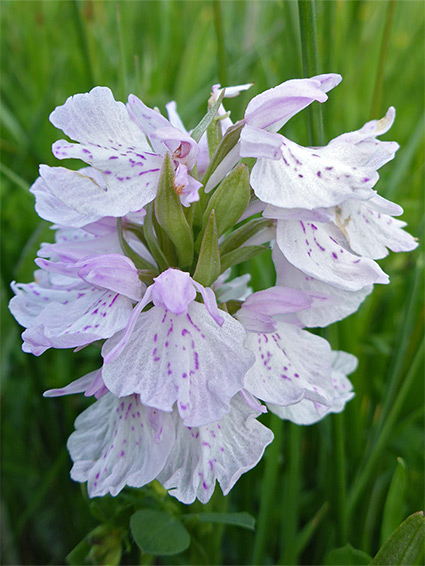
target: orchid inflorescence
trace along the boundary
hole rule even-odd
[[[131,94],[126,105],[116,101],[108,87],[96,87],[88,93],[73,96],[51,113],[50,121],[76,143],[59,139],[52,148],[57,159],[77,158],[89,165],[79,170],[43,165],[32,189],[38,215],[54,224],[55,243],[41,245],[33,284],[11,283],[16,296],[10,302],[10,310],[23,327],[23,350],[37,356],[50,348],[80,348],[102,340],[102,366],[62,388],[46,391],[46,397],[80,393],[97,399],[78,417],[68,443],[74,480],[87,483],[90,497],[119,493],[126,486],[141,487],[156,479],[175,497],[185,503],[209,501],[217,479],[226,495],[241,475],[256,465],[274,434],[256,418],[268,409],[283,419],[305,425],[320,421],[326,414],[340,412],[354,395],[347,375],[354,371],[358,360],[348,352],[332,351],[328,341],[304,328],[324,327],[355,312],[376,283],[388,284],[388,277],[375,261],[392,252],[414,250],[416,241],[402,229],[406,224],[395,218],[403,209],[375,193],[379,168],[394,157],[398,144],[376,139],[393,125],[395,110],[391,107],[383,119],[370,121],[357,131],[342,134],[323,147],[302,147],[276,132],[292,117],[314,101],[325,102],[329,91],[341,81],[340,75],[328,74],[305,79],[291,80],[253,97],[242,119],[234,125],[222,104],[223,98],[235,96],[252,85],[225,88],[215,85],[208,103],[208,113],[194,130],[187,132],[172,101],[166,106],[168,119]],[[249,288],[249,274],[235,276],[232,267],[270,249],[276,273],[276,286],[255,293]]]

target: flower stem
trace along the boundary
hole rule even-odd
[[[227,71],[226,51],[224,39],[223,24],[221,8],[221,4],[220,0],[213,0],[214,20],[215,31],[217,40],[218,60],[218,73],[220,82],[223,87],[228,86]]]
[[[371,107],[371,112],[370,114],[371,118],[378,118],[378,114],[380,110],[381,95],[384,76],[384,72],[390,40],[392,23],[394,18],[396,0],[389,0],[388,3],[385,25],[382,38],[377,72],[375,85]]]
[[[423,339],[418,349],[397,396],[395,399],[384,425],[379,436],[376,441],[373,451],[363,467],[350,495],[348,503],[348,512],[352,515],[356,505],[366,486],[371,476],[375,471],[375,467],[388,440],[408,394],[418,375],[424,361],[424,355],[425,339]]]
[[[283,424],[280,418],[271,414],[270,427],[275,436],[274,440],[267,450],[265,458],[265,471],[261,489],[261,500],[253,552],[252,564],[263,564],[263,559],[264,551],[266,547],[267,537],[269,533],[271,511],[275,503],[276,484],[279,468],[279,456],[281,452],[282,440],[282,432]]]
[[[344,432],[343,428],[344,420],[343,414],[338,414],[331,417],[333,439],[335,452],[335,495],[336,521],[336,531],[338,546],[343,546],[347,543],[348,531],[348,525],[346,507],[346,473],[344,443]]]
[[[281,536],[283,543],[283,554],[278,564],[296,565],[298,561],[299,549],[297,533],[298,535],[299,504],[301,484],[301,460],[302,428],[298,425],[289,423],[287,429],[289,448],[288,452],[287,471],[284,477],[283,489]]]
[[[303,72],[304,76],[309,77],[319,74],[319,69],[317,45],[316,18],[315,4],[313,0],[298,0],[298,6],[300,26],[302,59],[303,63]],[[308,121],[310,145],[324,145],[324,134],[321,104],[313,104],[308,109]]]

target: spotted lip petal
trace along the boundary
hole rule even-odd
[[[255,419],[260,412],[249,407],[239,394],[232,399],[230,414],[223,416],[219,422],[196,428],[187,428],[176,417],[176,441],[164,467],[157,478],[171,495],[187,505],[196,499],[207,504],[213,493],[217,480],[225,496],[228,493],[242,474],[255,466],[261,458],[267,445],[273,440],[273,433]]]
[[[107,492],[115,496],[127,485],[133,487],[141,487],[155,479],[163,467],[174,443],[175,435],[175,428],[170,414],[154,415],[152,410],[143,406],[137,396],[133,395],[120,399],[108,394],[97,401],[80,415],[75,422],[76,430],[69,438],[67,446],[74,464],[70,475],[75,481],[88,483],[88,492],[90,497],[104,496]]]
[[[219,420],[224,413],[228,411],[231,398],[242,389],[244,375],[253,362],[253,355],[243,345],[246,334],[241,324],[223,311],[223,326],[218,326],[203,304],[193,302],[188,305],[186,314],[176,315],[171,312],[156,306],[138,316],[134,328],[121,353],[103,366],[103,377],[105,384],[112,393],[119,397],[134,393],[139,394],[143,404],[165,411],[171,412],[176,403],[179,414],[186,426],[199,426]],[[105,360],[111,359],[108,355],[120,343],[123,333],[119,333],[104,343],[102,354]]]
[[[374,194],[372,189],[379,177],[375,169],[368,167],[355,167],[323,148],[312,149],[303,147],[278,134],[274,134],[276,143],[269,158],[264,158],[266,152],[265,148],[251,171],[250,181],[256,195],[261,201],[274,206],[287,209],[296,208],[311,210],[333,206],[341,203],[350,198],[363,199],[371,198]],[[264,147],[262,133],[257,133],[256,138],[260,140],[259,147]],[[241,150],[243,156],[249,154],[256,157],[251,149],[245,152]],[[277,143],[279,137],[279,148]]]
[[[283,254],[290,263],[308,275],[336,287],[349,291],[357,291],[374,283],[385,284],[389,282],[388,277],[373,260],[359,256],[351,252],[341,232],[331,223],[318,223],[289,220],[277,220],[276,242]]]
[[[388,249],[395,252],[410,251],[416,248],[418,244],[412,236],[403,230],[407,223],[379,211],[383,204],[376,197],[364,202],[349,200],[334,209],[334,222],[344,234],[352,250],[359,255],[374,259],[380,259],[388,255]]]
[[[330,413],[340,413],[344,408],[346,403],[354,397],[351,383],[346,376],[353,372],[357,366],[357,359],[353,355],[340,351],[332,351],[332,368],[331,381],[332,385],[329,391],[329,401],[326,405],[306,399],[304,399],[296,404],[285,407],[279,406],[272,403],[268,403],[268,408],[282,419],[289,420],[299,425],[311,425],[321,420]]]
[[[341,289],[314,278],[293,266],[284,256],[277,245],[274,245],[272,253],[273,260],[276,271],[276,284],[281,285],[291,285],[307,293],[312,301],[310,308],[299,311],[296,315],[305,327],[323,327],[342,319],[357,311],[363,301],[373,290],[373,285],[368,285],[357,291],[350,291]]]
[[[286,322],[276,321],[276,331],[268,334],[264,333],[248,332],[246,346],[252,350],[256,357],[255,363],[248,371],[245,377],[245,388],[256,397],[261,400],[283,406],[291,405],[299,402],[304,398],[327,404],[329,395],[331,359],[330,354],[330,347],[327,341],[323,339]]]
[[[50,167],[46,165],[40,165],[40,176],[46,184],[50,192],[67,206],[79,214],[88,216],[92,215],[122,217],[131,212],[138,211],[155,198],[162,164],[162,158],[152,155],[148,166],[133,176],[129,176],[122,172],[121,165],[116,166],[117,173],[121,180],[116,179],[112,183],[105,174],[103,184],[99,183],[91,177],[62,167]]]

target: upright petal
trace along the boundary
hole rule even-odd
[[[341,75],[331,74],[312,77],[308,79],[297,79],[289,80],[254,97],[248,105],[245,114],[246,123],[259,128],[266,129],[273,132],[277,132],[290,118],[309,105],[314,101],[323,102],[327,100],[326,92],[338,84],[342,79]]]

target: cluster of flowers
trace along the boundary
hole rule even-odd
[[[403,209],[376,194],[377,170],[394,157],[398,144],[376,139],[391,127],[396,112],[391,107],[383,119],[366,123],[361,129],[337,137],[324,147],[304,148],[277,133],[290,118],[314,101],[325,102],[327,92],[340,82],[340,75],[328,74],[284,83],[251,99],[242,120],[233,125],[222,105],[223,97],[235,96],[251,85],[227,88],[213,87],[207,115],[191,133],[186,131],[172,102],[167,105],[168,119],[131,94],[126,105],[116,101],[105,86],[70,98],[49,116],[52,123],[78,144],[59,139],[52,148],[58,159],[78,158],[89,166],[77,171],[43,165],[33,187],[38,215],[54,224],[56,243],[41,245],[33,284],[11,284],[15,293],[9,308],[23,327],[23,350],[38,356],[49,348],[77,348],[102,340],[102,367],[62,388],[45,392],[47,397],[77,393],[95,397],[95,402],[78,417],[67,445],[74,464],[70,475],[78,482],[87,482],[89,496],[116,495],[126,485],[139,487],[157,479],[170,493],[185,503],[209,501],[217,480],[226,495],[241,475],[256,465],[274,435],[256,418],[267,410],[301,425],[314,423],[329,413],[341,411],[354,394],[348,377],[358,362],[350,353],[332,351],[327,341],[304,328],[323,327],[356,311],[375,283],[388,283],[388,277],[374,260],[387,256],[387,248],[397,252],[416,248],[415,240],[401,229],[405,224],[395,218]],[[231,267],[271,247],[277,278],[275,287],[252,293],[248,274],[231,279]]]

